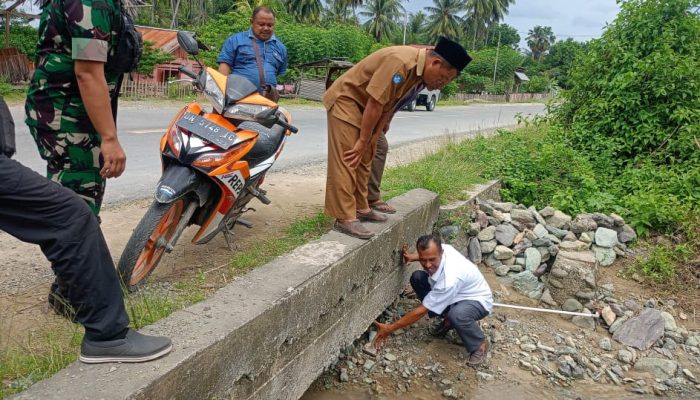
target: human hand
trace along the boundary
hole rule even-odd
[[[378,321],[374,321],[374,325],[377,329],[377,333],[372,343],[377,350],[379,350],[381,346],[388,336],[392,333],[389,325],[380,323]]]
[[[104,162],[102,169],[100,171],[100,175],[105,178],[111,178],[118,177],[125,171],[126,156],[118,140],[116,138],[112,139],[103,139],[101,144],[100,149]]]
[[[359,164],[365,151],[367,144],[359,139],[350,151],[349,150],[343,153],[343,160],[350,168],[355,169]]]
[[[403,254],[403,260],[404,264],[407,264],[418,260],[418,257],[416,253],[410,253],[409,250],[408,244],[404,244],[402,247]]]

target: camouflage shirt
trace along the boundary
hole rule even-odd
[[[31,127],[47,129],[58,132],[95,132],[81,99],[74,69],[74,60],[96,61],[106,63],[108,57],[114,50],[120,16],[119,0],[48,0],[43,7],[39,28],[39,38],[37,46],[36,68],[29,86],[25,108],[27,115],[26,123]],[[116,83],[119,74],[105,71],[106,80],[111,93]]]

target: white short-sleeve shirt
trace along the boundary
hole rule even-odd
[[[493,297],[490,287],[476,265],[471,262],[450,245],[442,244],[443,254],[437,271],[429,279],[431,290],[423,300],[422,304],[429,310],[439,315],[449,306],[463,300],[472,300],[477,301],[491,314],[493,307]]]

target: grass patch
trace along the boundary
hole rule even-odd
[[[296,97],[289,97],[291,98],[282,97],[278,102],[280,106],[288,107],[291,106],[306,106],[320,109],[324,107],[322,102]]]
[[[30,333],[30,341],[25,345],[5,344],[0,351],[0,399],[25,390],[34,383],[50,376],[77,359],[77,349],[82,340],[83,332],[82,327],[66,322],[65,324],[42,332],[39,337],[33,338]]]

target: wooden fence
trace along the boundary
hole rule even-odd
[[[15,83],[29,80],[31,69],[32,64],[25,54],[21,54],[16,48],[5,48],[0,50],[0,76],[3,76],[7,82]]]
[[[472,94],[458,93],[449,98],[452,100],[461,101],[477,101],[502,102],[524,102],[544,99],[552,96],[548,93],[513,93],[506,95]]]
[[[131,80],[126,76],[122,85],[120,93],[120,97],[125,98],[142,98],[153,97],[181,99],[187,97],[192,97],[195,93],[192,84],[188,82],[154,82],[142,80]]]

